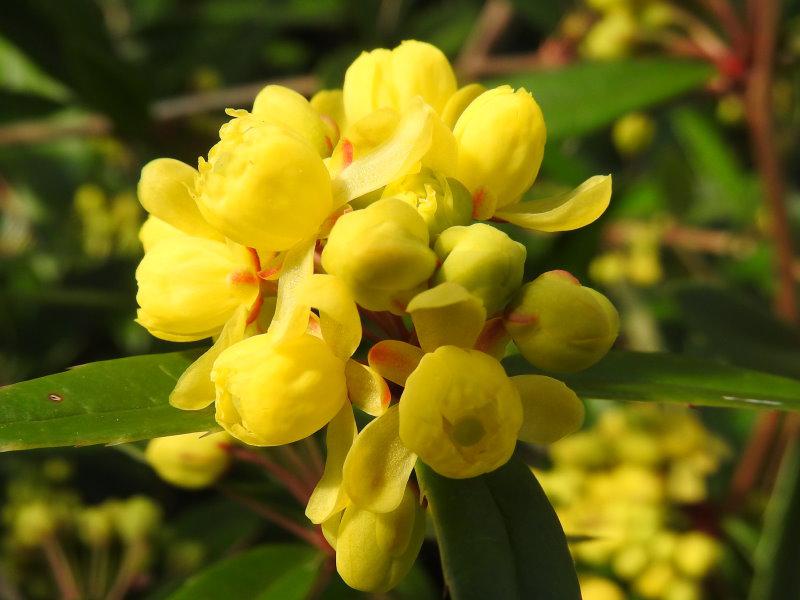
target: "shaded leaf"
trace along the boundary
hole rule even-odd
[[[702,86],[713,72],[710,66],[701,62],[659,58],[649,58],[603,63],[581,63],[561,69],[504,76],[503,81],[488,82],[488,86],[506,83],[515,86],[524,86],[533,93],[544,114],[549,141],[570,136],[579,136],[602,127],[631,111],[645,109]]]
[[[756,549],[754,560],[755,572],[748,600],[780,600],[800,597],[800,571],[797,567],[800,562],[800,546],[797,542],[800,531],[800,448],[796,441],[784,456],[778,479],[765,514],[765,520],[761,538]]]
[[[56,101],[64,101],[69,97],[70,93],[65,86],[51,77],[43,71],[20,50],[0,34],[0,88],[19,93],[25,93],[44,97]]]
[[[65,372],[11,385],[0,389],[0,451],[45,447],[126,442],[168,435],[216,429],[212,408],[199,411],[183,411],[170,406],[167,399],[179,376],[197,356],[196,351],[130,357],[82,365]]]
[[[765,408],[787,410],[800,410],[800,381],[766,373],[723,364],[712,360],[674,354],[612,351],[596,365],[580,373],[557,376],[584,399],[668,402],[734,408]],[[518,355],[503,360],[509,375],[539,372]]]
[[[217,600],[221,598],[265,600],[304,600],[312,588],[322,559],[316,551],[306,546],[285,544],[274,544],[261,546],[215,564],[187,580],[183,586],[170,596],[168,600]]]
[[[578,600],[580,595],[574,564],[567,548],[567,541],[554,511],[530,470],[519,458],[515,457],[504,466],[489,474],[472,479],[454,480],[443,477],[418,461],[417,474],[423,493],[427,499],[435,526],[447,585],[454,600],[470,600],[475,599]]]

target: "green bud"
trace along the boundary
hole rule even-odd
[[[452,178],[447,178],[427,168],[423,168],[419,173],[408,175],[390,184],[384,189],[383,198],[391,197],[403,200],[416,209],[426,223],[432,239],[451,226],[468,224],[471,220],[472,210],[472,200],[469,191],[459,182]]]
[[[13,537],[21,546],[32,547],[38,545],[53,533],[57,526],[57,520],[54,513],[48,505],[41,501],[35,501],[20,507],[14,516],[13,523]]]
[[[162,511],[159,505],[150,498],[143,496],[134,496],[112,507],[112,518],[121,539],[127,543],[135,542],[143,539],[156,530],[162,519]]]
[[[83,509],[77,516],[77,532],[81,540],[89,546],[104,546],[108,544],[113,534],[113,525],[112,516],[105,506],[96,506]]]
[[[444,231],[437,240],[434,249],[442,265],[434,276],[433,284],[452,282],[459,284],[472,294],[482,300],[488,316],[500,312],[505,306],[522,283],[526,253],[525,247],[491,225],[479,223],[468,226],[454,226]]]
[[[574,277],[563,271],[552,271],[543,274],[522,288],[510,306],[504,321],[506,328],[525,359],[536,367],[549,371],[572,372],[586,369],[601,359],[608,351],[616,339],[619,328],[618,312],[607,298],[595,290],[582,286]]]
[[[339,525],[336,543],[336,563],[339,574],[350,587],[366,592],[384,593],[396,586],[410,570],[420,550],[426,529],[425,514],[414,492],[407,488],[400,504],[395,510],[387,513],[374,513],[352,505],[346,508]]]
[[[377,201],[366,208],[345,214],[338,219],[331,232],[322,254],[322,265],[327,272],[340,278],[348,285],[358,304],[367,309],[377,311],[391,311],[397,314],[403,314],[406,304],[418,293],[424,289],[436,266],[436,255],[429,247],[428,229],[422,217],[406,202],[392,197]]]

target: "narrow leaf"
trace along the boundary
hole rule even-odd
[[[568,550],[567,541],[554,511],[541,488],[524,462],[515,457],[503,467],[492,473],[472,479],[456,480],[444,478],[422,463],[417,463],[417,474],[423,494],[427,498],[436,530],[447,585],[453,600],[475,600],[489,598],[500,600],[522,599],[529,600],[579,600],[580,594],[574,564]]]
[[[198,352],[189,351],[117,359],[79,366],[65,372],[11,385],[0,389],[0,451],[75,445],[112,444],[162,436],[217,429],[212,410],[183,411],[169,405],[168,398],[180,375],[197,357]]]
[[[713,68],[702,62],[660,58],[634,59],[605,63],[582,63],[562,69],[525,73],[504,77],[502,82],[493,82],[486,85],[504,83],[525,87],[533,93],[543,112],[546,121],[549,141],[582,135],[607,125],[628,112],[644,109],[702,86],[712,74]]]
[[[247,598],[257,600],[305,600],[313,586],[321,559],[320,555],[310,548],[298,545],[282,544],[273,544],[259,547],[220,562],[192,577],[176,592],[170,596],[168,600],[215,600],[221,598]]]
[[[557,376],[581,397],[587,399],[665,402],[736,408],[761,408],[785,410],[800,410],[800,381],[775,375],[728,365],[711,360],[674,354],[612,351],[596,365],[580,373]],[[539,372],[518,355],[503,360],[509,375]]]

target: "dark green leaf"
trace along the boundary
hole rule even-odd
[[[427,499],[435,526],[447,585],[454,600],[506,599],[545,600],[578,600],[580,595],[574,564],[568,550],[567,541],[554,511],[532,473],[522,460],[515,457],[503,467],[492,473],[472,479],[455,480],[442,477],[420,462],[417,466],[417,474],[423,493]]]
[[[176,592],[168,600],[217,600],[221,598],[263,600],[304,600],[313,587],[322,558],[317,552],[306,546],[286,544],[273,544],[259,547],[220,562],[192,577]]]
[[[705,354],[717,356],[744,367],[756,369],[800,379],[800,332],[779,321],[764,307],[731,290],[699,284],[687,284],[675,288],[675,295],[694,340]]]
[[[796,441],[784,456],[778,480],[767,508],[762,535],[755,553],[754,562],[755,572],[748,600],[781,600],[800,597],[800,545],[797,540],[800,535],[800,449]]]
[[[711,360],[673,354],[612,351],[596,365],[580,373],[557,376],[584,399],[669,402],[708,406],[739,408],[763,408],[787,410],[800,410],[800,381],[770,374],[727,365]],[[533,373],[537,371],[520,356],[516,355],[503,360],[509,374]]]
[[[168,396],[180,375],[197,356],[196,352],[171,353],[131,357],[82,365],[65,372],[11,385],[0,389],[0,451],[45,447],[119,443],[168,435],[216,429],[212,409],[184,412],[168,405]]]
[[[712,68],[704,63],[671,59],[655,58],[651,59],[636,59],[605,63],[582,63],[562,69],[516,74],[488,83],[493,86],[505,83],[515,86],[524,86],[532,92],[543,110],[549,140],[582,135],[607,125],[628,112],[645,109],[702,86],[712,73]]]
[[[43,71],[20,50],[0,34],[0,88],[10,91],[35,95],[58,101],[64,101],[70,96],[70,92],[62,84],[51,77]]]

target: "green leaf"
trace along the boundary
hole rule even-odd
[[[596,365],[580,373],[557,376],[584,399],[668,402],[708,406],[739,408],[762,408],[786,410],[800,410],[800,381],[775,375],[728,365],[706,359],[663,353],[646,353],[622,351],[612,351]],[[519,355],[503,359],[509,375],[538,372]]]
[[[607,125],[629,112],[648,108],[702,86],[713,72],[712,67],[702,62],[658,58],[602,63],[582,63],[562,69],[541,71],[511,75],[487,83],[492,86],[507,83],[516,87],[523,86],[532,92],[543,110],[549,140],[582,135]]]
[[[313,587],[322,558],[320,554],[309,547],[291,544],[273,544],[261,546],[215,564],[187,580],[183,586],[170,596],[168,600],[217,600],[221,598],[265,600],[304,600]]]
[[[567,546],[567,541],[553,508],[528,467],[519,458],[515,457],[497,471],[472,479],[455,480],[442,477],[420,462],[416,465],[417,475],[423,494],[427,498],[436,530],[446,582],[453,600],[476,600],[488,598],[499,600],[523,599],[528,600],[580,600],[580,594],[574,565]]]
[[[706,355],[717,356],[738,365],[789,377],[800,378],[800,332],[787,324],[779,321],[763,306],[729,289],[698,284],[685,284],[675,288],[675,296],[692,337],[691,341]]]
[[[713,223],[723,219],[744,225],[752,222],[761,199],[758,179],[744,170],[731,145],[720,133],[716,124],[695,109],[684,107],[673,112],[670,116],[671,126],[686,156],[688,168],[696,175],[696,194],[686,217],[689,221],[702,224]]]
[[[110,444],[147,439],[155,437],[216,429],[212,408],[199,411],[183,411],[168,405],[168,397],[178,378],[198,355],[190,351],[131,357],[82,365],[65,372],[11,385],[0,389],[0,451],[73,445]]]
[[[800,545],[797,541],[800,534],[800,448],[795,441],[784,456],[777,481],[766,511],[763,531],[754,558],[755,571],[748,600],[780,600],[800,597],[800,571],[797,567],[800,562]]]
[[[36,95],[56,101],[63,101],[69,98],[70,92],[65,86],[51,77],[43,71],[20,50],[0,34],[0,89],[26,94]]]

